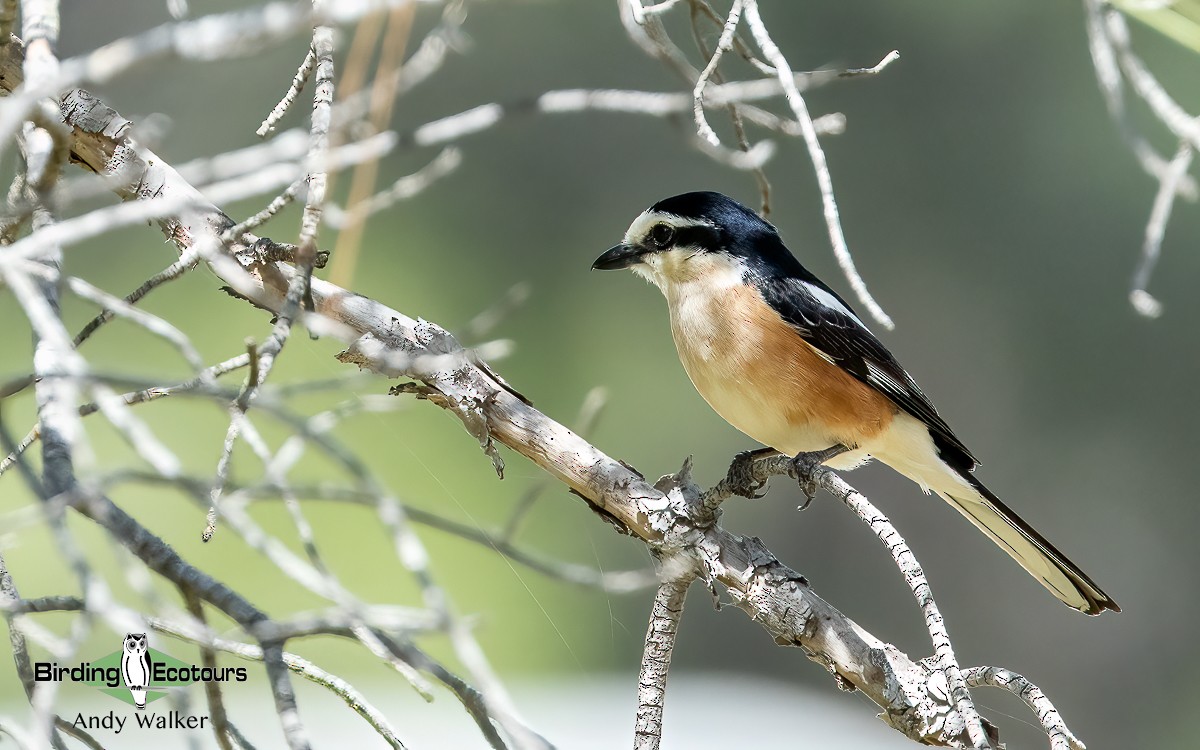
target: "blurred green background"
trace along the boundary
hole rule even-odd
[[[1149,289],[1166,305],[1161,320],[1139,319],[1125,299],[1155,187],[1121,142],[1097,90],[1078,3],[794,2],[764,2],[763,16],[795,68],[871,66],[893,48],[903,57],[878,77],[837,82],[807,96],[812,113],[845,112],[849,128],[824,142],[851,249],[868,286],[899,326],[879,332],[983,463],[982,479],[1102,584],[1126,611],[1090,620],[1063,607],[951,510],[885,468],[867,467],[849,478],[890,515],[924,564],[962,663],[1004,665],[1038,682],[1090,747],[1189,746],[1196,700],[1197,522],[1194,421],[1197,415],[1198,212],[1184,203],[1170,221],[1162,263]],[[463,140],[464,167],[433,189],[371,220],[353,288],[403,311],[458,330],[517,283],[530,282],[530,299],[494,331],[517,346],[496,368],[550,416],[569,422],[590,388],[604,386],[610,398],[592,442],[652,477],[675,469],[690,453],[704,485],[719,479],[733,453],[753,446],[702,403],[677,362],[660,294],[631,275],[589,274],[589,265],[646,205],[680,191],[714,188],[755,205],[752,177],[716,165],[686,144],[687,123],[592,113],[511,118],[485,134]],[[585,682],[604,672],[621,675],[632,692],[651,594],[612,596],[547,580],[482,548],[423,529],[436,572],[506,678]],[[426,84],[397,102],[393,125],[401,131],[487,101],[517,102],[554,88],[598,87],[687,90],[625,37],[614,3],[496,2],[469,4],[469,46]],[[918,610],[883,548],[843,507],[824,496],[801,514],[797,489],[777,481],[766,500],[727,504],[726,527],[757,536],[849,616],[917,658],[931,652]],[[256,142],[254,130],[287,85],[308,44],[300,38],[247,59],[206,63],[167,61],[137,68],[95,92],[135,123],[160,112],[172,123],[154,147],[171,164]],[[335,431],[403,501],[470,524],[499,525],[540,472],[511,453],[503,483],[456,421],[429,405],[410,402],[391,413],[356,416]],[[275,614],[320,606],[227,531],[202,546],[203,511],[175,490],[122,485],[112,498],[195,562]],[[733,608],[715,613],[697,588],[682,630],[674,674],[736,671],[834,690],[828,676],[797,652],[783,651]],[[419,603],[371,510],[311,502],[305,506],[327,560],[360,596],[373,602]],[[179,325],[213,363],[269,331],[268,316],[217,291],[217,278],[201,269],[146,299],[145,307]],[[519,540],[542,554],[608,569],[647,567],[645,548],[616,534],[556,485],[537,504]],[[774,188],[772,220],[807,266],[850,298],[830,251],[811,165],[801,142],[785,140],[766,169]],[[68,250],[67,271],[125,295],[176,256],[155,228],[138,227]],[[228,416],[211,402],[167,399],[137,410],[195,475],[213,474]],[[65,0],[61,52],[65,57],[170,19],[160,2]],[[189,373],[169,346],[118,320],[82,349],[98,370],[170,382]],[[25,596],[75,592],[75,583],[44,527],[0,535],[15,580]],[[335,342],[293,336],[272,379],[282,384],[342,376]],[[1195,108],[1197,58],[1140,27],[1134,39],[1167,87]],[[30,371],[28,328],[10,296],[0,294],[0,380]],[[1017,701],[984,691],[978,698],[1013,747],[1043,744]],[[95,458],[85,475],[139,465],[120,440],[95,417],[88,422]],[[295,647],[318,662],[349,662],[345,676],[382,674],[361,649],[320,641]],[[136,601],[116,571],[121,563],[88,523],[71,522],[120,597]],[[308,414],[388,388],[385,381],[365,378],[354,387],[310,394],[295,402]],[[422,166],[434,152],[406,150],[383,160],[380,185]],[[31,499],[15,472],[0,478],[0,512],[11,514]],[[281,505],[252,506],[253,516],[300,550]],[[32,397],[4,402],[5,421],[15,431],[32,424]],[[295,469],[297,482],[341,477],[328,461],[312,460]],[[278,241],[295,240],[299,213],[290,210],[263,231]],[[20,689],[8,659],[0,659],[0,702],[15,704]],[[239,449],[233,475],[250,482],[262,472],[250,452]],[[66,310],[73,331],[95,312],[75,301]],[[275,446],[287,432],[262,415],[256,419]],[[1148,118],[1138,118],[1167,154],[1175,148]],[[283,124],[304,127],[308,107],[303,98]],[[192,0],[193,16],[236,6]],[[419,9],[417,32],[437,21],[436,8]],[[239,219],[262,205],[254,201],[225,208]],[[65,634],[70,620],[51,616],[40,621]],[[190,649],[166,640],[157,646],[183,657]],[[871,706],[859,703],[862,722],[874,722]]]

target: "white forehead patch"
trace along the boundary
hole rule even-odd
[[[710,222],[682,217],[673,214],[652,211],[648,209],[635,219],[625,234],[624,239],[625,244],[641,244],[651,229],[658,224],[665,224],[676,229],[698,226],[713,226]]]

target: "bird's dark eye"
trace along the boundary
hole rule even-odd
[[[675,235],[675,230],[667,224],[657,224],[652,229],[650,233],[650,238],[655,245],[661,248],[665,247],[670,244]]]

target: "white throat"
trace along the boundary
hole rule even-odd
[[[683,296],[708,295],[719,295],[734,286],[743,284],[746,267],[743,261],[727,254],[701,251],[695,248],[678,248],[665,251],[648,253],[641,261],[630,269],[659,288],[672,306]]]

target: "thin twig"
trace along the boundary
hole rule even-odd
[[[307,184],[305,180],[301,179],[294,182],[281,193],[270,201],[263,209],[227,230],[224,235],[232,241],[240,239],[245,233],[253,230],[265,223],[285,207],[295,200],[299,192],[305,188]]]
[[[265,119],[256,131],[257,136],[265,137],[272,132],[302,91],[316,65],[317,57],[314,49],[310,46],[289,87],[282,98]]]
[[[544,92],[532,101],[487,103],[425,123],[400,136],[402,144],[423,147],[444,145],[492,128],[508,117],[521,115],[578,113],[591,111],[642,115],[659,118],[668,118],[692,111],[693,98],[687,93],[618,89],[557,89]],[[703,90],[704,104],[713,107],[764,101],[778,96],[784,91],[778,79],[712,83]],[[802,135],[801,128],[796,124],[759,109],[742,106],[740,111],[751,121],[787,135]],[[806,90],[811,86],[837,79],[838,73],[831,71],[795,74],[796,90]],[[828,121],[824,129],[818,129],[819,134],[831,132]]]
[[[505,321],[518,309],[528,302],[532,292],[532,286],[527,282],[518,282],[507,289],[499,300],[475,315],[467,324],[463,331],[463,339],[469,341],[477,341],[491,334],[501,323]],[[594,389],[585,398],[585,404],[593,395]]]
[[[356,30],[345,65],[346,74],[339,80],[339,102],[334,113],[334,126],[339,129],[350,123],[359,121],[370,112],[376,83],[383,81],[389,98],[398,99],[426,80],[441,68],[451,51],[460,46],[460,29],[466,16],[463,0],[452,0],[445,4],[440,21],[422,40],[416,51],[399,67],[381,76],[377,70],[372,87],[363,89],[374,44],[383,27],[382,20],[387,16],[382,12],[363,19]]]
[[[208,543],[215,532],[219,511],[218,505],[232,460],[232,452],[243,426],[248,418],[246,414],[291,334],[292,324],[298,318],[302,308],[311,309],[310,282],[317,255],[316,239],[325,197],[325,158],[329,148],[329,129],[334,90],[334,29],[319,25],[313,32],[313,49],[316,60],[316,78],[307,163],[309,168],[306,203],[301,222],[300,236],[295,261],[297,272],[290,283],[286,301],[276,318],[271,334],[258,350],[258,366],[254,371],[255,379],[247,382],[238,398],[230,407],[230,422],[227,429],[213,487],[202,540]]]
[[[405,746],[399,739],[394,729],[383,714],[348,682],[318,667],[306,659],[285,651],[279,651],[279,657],[288,670],[313,683],[322,686],[339,697],[354,711],[358,714],[395,750],[404,750]],[[210,636],[207,631],[196,632],[193,628],[185,627],[160,618],[150,618],[149,623],[155,630],[169,636],[200,645],[205,648],[221,651],[249,661],[263,661],[267,656],[266,649],[254,645]]]
[[[412,666],[388,653],[376,637],[361,614],[367,607],[341,584],[319,553],[311,525],[305,516],[298,498],[286,480],[286,472],[301,458],[304,440],[293,435],[274,456],[249,421],[243,422],[243,435],[247,443],[264,464],[267,480],[278,487],[308,560],[308,565],[302,568],[302,562],[255,525],[247,516],[226,511],[226,516],[237,522],[239,534],[253,547],[263,552],[282,570],[313,591],[329,598],[351,615],[350,631],[372,654],[386,662],[405,678],[424,699],[432,701],[431,687]],[[337,415],[326,413],[314,416],[308,422],[328,430]]]
[[[718,41],[705,67],[697,78],[693,91],[693,113],[698,135],[714,146],[720,146],[720,140],[707,121],[704,111],[704,90],[713,74],[717,71],[721,58],[726,50],[730,48],[739,23],[744,0],[734,0]]]
[[[432,527],[490,548],[511,560],[552,578],[576,585],[592,587],[611,593],[626,593],[643,590],[654,583],[655,577],[650,570],[608,571],[598,571],[590,567],[543,559],[521,549],[498,534],[480,530],[474,526],[457,522],[428,511],[410,507],[407,513],[413,522]]]
[[[968,687],[990,686],[1004,689],[1021,699],[1032,710],[1049,737],[1052,750],[1086,750],[1085,745],[1070,730],[1055,707],[1038,687],[1021,675],[1006,669],[994,667],[974,667],[963,670],[963,677]]]
[[[773,78],[775,74],[775,69],[754,55],[752,48],[741,39],[740,35],[734,35],[732,49],[744,60],[755,68],[763,75]],[[690,10],[693,19],[702,14],[710,19],[718,28],[723,27],[725,19],[715,11],[707,0],[689,0]],[[704,58],[708,57],[710,53],[704,52]],[[704,44],[697,44],[698,48],[703,48]],[[694,37],[699,32],[694,29]]]
[[[954,654],[953,646],[923,569],[904,540],[888,519],[864,496],[831,471],[819,469],[818,480],[825,489],[838,498],[869,526],[892,556],[909,586],[923,613],[926,627],[933,643],[935,657],[946,681],[973,748],[992,748],[990,740],[972,700]]]
[[[29,485],[38,495],[56,546],[65,557],[87,604],[99,608],[110,598],[106,587],[94,576],[66,523],[64,507],[51,499],[75,488],[74,455],[84,435],[76,409],[80,389],[73,379],[47,377],[59,371],[83,372],[87,368],[72,350],[61,317],[60,287],[63,258],[62,245],[49,243],[34,261],[35,274],[4,270],[3,277],[19,300],[34,332],[34,390],[42,442],[42,473],[40,483]],[[21,139],[25,161],[25,188],[33,206],[31,226],[34,235],[56,223],[52,191],[70,152],[70,131],[59,119],[56,98],[46,96],[32,103]],[[36,87],[56,77],[60,65],[56,52],[59,28],[58,0],[21,0],[22,32],[27,44],[22,71],[27,85]],[[29,694],[35,731],[50,744],[61,747],[54,708],[59,682],[45,682]],[[61,655],[69,659],[91,632],[92,613],[85,608],[83,617],[74,618]]]
[[[330,227],[344,231],[360,227],[370,216],[387,209],[399,202],[416,196],[440,179],[456,170],[462,163],[461,151],[457,148],[449,147],[443,150],[427,165],[414,173],[401,177],[388,188],[375,194],[350,201],[345,210],[331,204],[325,207],[326,222]],[[334,259],[339,258],[335,250]]]
[[[707,57],[713,54],[707,49],[699,24],[700,15],[705,13],[717,23],[721,23],[720,19],[706,1],[690,0],[691,24],[694,42],[703,55]],[[730,117],[740,151],[747,153],[751,151],[752,147],[747,134],[744,118],[737,104],[729,103],[725,107]],[[760,192],[760,215],[764,218],[769,217],[771,209],[771,185],[761,165],[752,170]],[[711,77],[714,82],[720,83],[724,80],[718,70],[713,69]],[[747,59],[752,59],[747,51],[742,56]],[[735,35],[734,40],[740,48],[740,42]]]
[[[204,690],[209,710],[214,736],[221,750],[234,750],[230,735],[228,718],[219,682],[212,680],[204,682]],[[203,628],[207,626],[202,602],[195,593],[187,589],[180,589],[188,611]],[[202,666],[215,672],[217,667],[216,656],[212,644],[200,643]]]
[[[120,398],[125,404],[130,406],[155,400],[198,388],[215,378],[246,366],[248,362],[248,355],[240,355],[208,368],[194,378],[172,386],[148,388],[124,394]],[[35,425],[21,442],[16,445],[14,450],[0,461],[0,475],[12,467],[18,459],[41,435],[39,426]],[[78,409],[78,416],[86,417],[100,410],[100,406],[95,401],[81,405]]]
[[[1161,253],[1162,243],[1176,196],[1191,200],[1197,197],[1196,182],[1187,174],[1195,151],[1200,148],[1200,119],[1188,113],[1176,102],[1132,48],[1128,26],[1122,14],[1100,0],[1085,0],[1089,46],[1097,79],[1107,107],[1121,134],[1145,171],[1160,184],[1146,225],[1141,257],[1134,275],[1129,300],[1136,312],[1151,319],[1162,314],[1162,304],[1147,291],[1151,275]],[[1147,104],[1153,114],[1180,141],[1175,157],[1167,162],[1135,128],[1125,106],[1123,90],[1125,84]]]
[[[150,292],[162,285],[178,278],[194,267],[198,261],[198,256],[185,253],[181,258],[150,278],[133,291],[124,297],[124,302],[130,306],[135,305]],[[106,309],[91,321],[74,337],[73,344],[76,349],[98,329],[114,317],[114,310]]]
[[[875,65],[868,68],[858,68],[845,70],[838,73],[839,78],[850,78],[862,76],[872,76],[880,74],[885,68],[900,58],[900,54],[898,50],[892,50],[886,55]]]
[[[667,681],[675,639],[682,616],[686,593],[693,575],[662,581],[655,595],[645,641],[638,681],[638,705],[635,727],[634,750],[658,750],[660,746]]]
[[[1168,169],[1169,162],[1137,131],[1125,105],[1123,90],[1124,82],[1114,45],[1108,34],[1103,13],[1104,3],[1100,0],[1085,0],[1084,5],[1087,12],[1087,29],[1090,51],[1098,83],[1111,117],[1117,125],[1119,132],[1145,172],[1161,183]],[[1182,197],[1190,201],[1196,201],[1198,196],[1197,184],[1190,175],[1186,175],[1179,183],[1179,191]]]
[[[1162,314],[1162,304],[1147,291],[1151,276],[1159,258],[1166,229],[1176,197],[1179,193],[1179,183],[1191,165],[1194,154],[1193,145],[1187,142],[1182,142],[1163,177],[1153,203],[1149,219],[1146,226],[1142,254],[1133,278],[1130,301],[1135,310],[1144,317],[1155,318]]]
[[[769,62],[775,67],[787,101],[801,128],[815,171],[822,197],[827,228],[837,261],[859,300],[878,323],[888,329],[894,328],[894,323],[870,293],[855,266],[844,236],[829,168],[806,104],[795,84],[791,68],[786,58],[773,41],[760,15],[757,0],[745,0],[745,14],[747,23],[757,44]],[[893,51],[877,67],[883,66],[887,60],[897,57]]]
[[[197,373],[204,369],[204,360],[187,335],[166,320],[134,306],[125,300],[114,296],[78,277],[68,277],[66,281],[68,288],[77,296],[104,308],[107,314],[132,321],[144,330],[159,337],[172,345]]]
[[[1200,149],[1200,120],[1190,114],[1174,100],[1141,59],[1133,52],[1128,26],[1122,14],[1107,6],[1103,12],[1107,37],[1115,50],[1117,60],[1126,80],[1132,89],[1150,108],[1158,120],[1178,138],[1189,142],[1193,148]]]
[[[493,721],[493,707],[488,704],[481,692],[458,677],[413,644],[395,639],[383,633],[377,633],[378,638],[395,654],[409,663],[417,664],[453,693],[474,721],[489,744],[495,750],[507,750],[507,745],[499,733]],[[512,717],[502,717],[502,725],[509,729],[516,720]],[[540,745],[550,747],[543,740]],[[526,726],[525,731],[531,731]]]
[[[202,599],[212,604],[231,618],[249,633],[254,634],[258,624],[267,620],[266,615],[246,599],[215,579],[184,561],[177,552],[104,496],[91,493],[77,492],[71,496],[72,507],[95,522],[118,540],[149,568],[177,586],[189,589]],[[291,750],[306,750],[310,747],[305,729],[297,711],[294,689],[288,676],[281,645],[277,641],[265,640],[261,645],[269,685],[275,704],[276,713]]]

